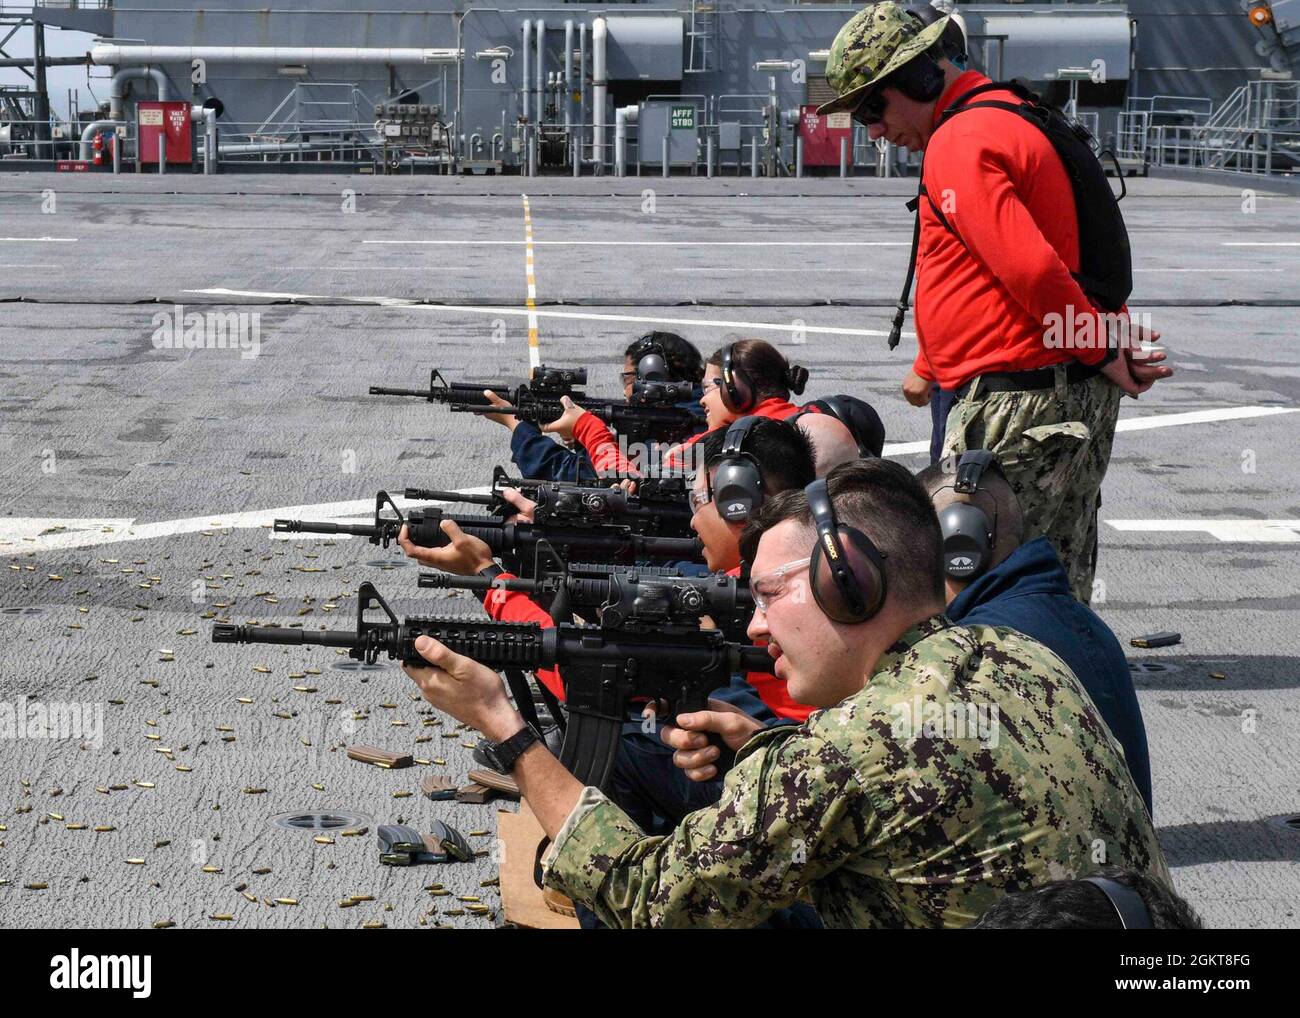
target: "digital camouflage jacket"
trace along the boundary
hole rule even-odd
[[[829,927],[962,927],[1002,894],[1116,864],[1146,872],[1168,884],[1169,874],[1150,820],[1116,742],[1072,671],[1045,647],[1010,629],[956,625],[938,614],[910,629],[883,655],[862,691],[831,709],[815,712],[803,726],[781,726],[756,734],[739,753],[717,804],[687,816],[668,837],[648,837],[596,789],[588,787],[547,855],[546,883],[588,906],[610,927],[749,927],[807,892]]]

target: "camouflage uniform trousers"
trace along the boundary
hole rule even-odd
[[[964,398],[955,403],[947,418],[943,454],[948,457],[976,447],[992,450],[1020,502],[1025,523],[1024,541],[1047,535],[1055,547],[1068,574],[1074,595],[1086,605],[1091,602],[1098,547],[1098,512],[1101,502],[1101,485],[1108,466],[1122,392],[1101,374],[1067,386],[1063,366],[1057,366],[1054,389],[1005,392],[981,391],[978,377]]]

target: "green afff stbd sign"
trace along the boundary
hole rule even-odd
[[[694,105],[675,105],[671,107],[670,120],[671,129],[681,129],[694,130],[696,126],[696,109]]]

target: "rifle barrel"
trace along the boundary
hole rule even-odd
[[[378,528],[372,524],[341,524],[295,520],[276,519],[273,523],[273,532],[278,533],[306,533],[328,535],[346,535],[368,537],[375,537],[382,528]]]
[[[337,647],[352,647],[360,644],[360,636],[356,631],[336,630],[314,631],[309,630],[221,623],[214,626],[211,640],[216,643],[250,644],[257,643],[296,645],[317,645]]]
[[[453,574],[430,572],[421,572],[418,579],[419,587],[427,589],[458,589],[480,591],[499,589],[529,593],[535,593],[540,586],[536,581],[516,578],[507,579],[499,578],[490,579],[477,576],[458,576]]]
[[[405,488],[404,497],[409,500],[453,502],[491,507],[496,506],[500,500],[496,497],[491,495],[483,495],[467,494],[433,489],[411,488]]]

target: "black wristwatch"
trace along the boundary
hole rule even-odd
[[[485,739],[479,741],[473,752],[473,757],[499,773],[509,775],[523,753],[535,743],[545,743],[540,734],[529,724],[525,723],[524,727],[518,732],[502,742],[495,742]]]

